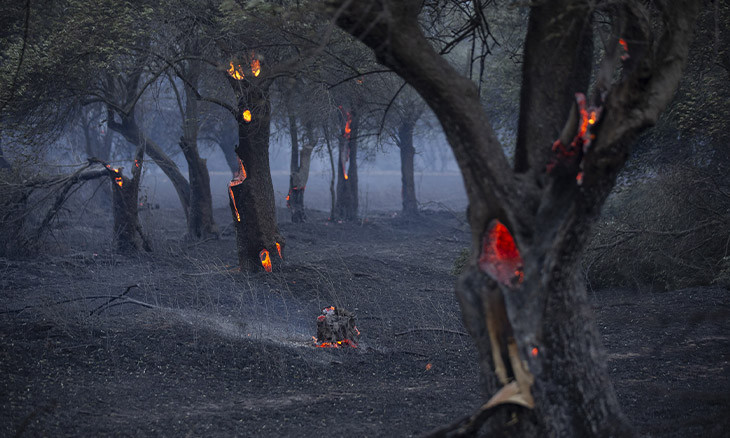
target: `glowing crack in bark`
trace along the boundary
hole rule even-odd
[[[512,287],[522,282],[524,278],[523,263],[520,253],[511,234],[505,225],[498,220],[493,220],[483,238],[483,243],[482,252],[478,262],[479,268],[495,280],[505,285]]]
[[[235,196],[233,192],[233,187],[242,183],[247,177],[246,171],[242,162],[239,157],[239,170],[234,177],[234,179],[230,181],[228,185],[229,193],[230,198],[233,206],[237,221],[240,222],[241,220],[239,212],[237,208]]]

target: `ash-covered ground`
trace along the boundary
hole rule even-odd
[[[222,238],[195,243],[183,241],[184,219],[178,210],[166,208],[141,212],[143,227],[154,236],[154,253],[131,258],[110,253],[110,215],[106,212],[60,220],[44,253],[26,260],[0,259],[0,374],[0,436],[418,436],[472,412],[485,400],[479,390],[475,348],[462,327],[450,270],[461,249],[468,246],[468,230],[461,214],[427,211],[415,222],[387,213],[372,213],[359,223],[339,224],[326,222],[327,213],[311,211],[309,224],[286,224],[286,211],[280,211],[281,229],[286,238],[285,264],[279,273],[242,274],[232,269],[236,262],[230,212],[223,207],[216,211]],[[654,436],[727,436],[730,386],[727,373],[730,349],[728,291],[716,287],[660,293],[627,290],[590,292],[608,351],[612,376],[627,414],[643,434]],[[359,349],[315,349],[312,340],[321,308],[332,305],[354,311],[362,336]],[[128,290],[124,297],[109,301]]]

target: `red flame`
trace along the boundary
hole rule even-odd
[[[121,176],[115,178],[115,183],[121,188],[123,185],[123,180]]]
[[[240,166],[239,170],[234,177],[229,183],[228,186],[230,198],[233,205],[236,216],[237,221],[239,222],[241,221],[239,212],[238,211],[235,198],[232,187],[241,184],[247,177],[247,175],[244,166],[242,162],[239,157],[238,161]]]
[[[281,250],[281,246],[277,241],[275,244],[280,258],[283,259],[282,253]]]
[[[267,272],[272,272],[272,266],[268,250],[264,249],[259,253],[259,257],[262,265],[266,271]]]
[[[479,260],[479,267],[494,279],[506,285],[511,286],[521,283],[524,279],[523,264],[520,253],[512,236],[507,227],[495,218],[483,239],[483,246],[482,253]]]

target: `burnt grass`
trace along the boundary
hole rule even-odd
[[[242,274],[232,269],[236,261],[229,211],[216,211],[222,238],[194,243],[183,240],[184,224],[176,210],[142,211],[143,226],[153,235],[154,253],[127,258],[110,252],[109,220],[102,211],[92,225],[70,217],[58,222],[41,255],[21,260],[1,259],[0,352],[0,436],[419,436],[470,413],[485,400],[479,390],[475,350],[462,325],[450,270],[461,249],[468,246],[468,232],[462,218],[448,212],[425,211],[418,221],[410,221],[392,214],[376,214],[356,223],[327,223],[325,214],[310,210],[308,224],[286,224],[286,211],[280,211],[282,233],[286,236],[285,264],[273,273]],[[727,289],[706,287],[659,293],[643,290],[606,290],[590,292],[608,353],[609,369],[626,414],[644,436],[727,436],[730,425],[728,369],[730,312]],[[362,335],[358,349],[319,349],[312,342],[320,309],[333,304],[354,312]],[[125,296],[109,303],[110,299],[128,290]]]

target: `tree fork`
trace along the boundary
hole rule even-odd
[[[439,119],[461,169],[469,201],[469,220],[472,230],[472,257],[456,288],[465,323],[478,348],[486,391],[496,399],[517,388],[511,396],[533,409],[513,411],[518,420],[510,436],[634,436],[634,432],[621,411],[605,366],[605,357],[578,265],[591,227],[638,132],[655,121],[677,87],[699,2],[676,0],[658,6],[665,32],[649,54],[647,9],[633,2],[625,7],[626,32],[638,42],[637,58],[624,65],[622,81],[605,92],[603,111],[590,131],[575,133],[575,138],[595,135],[594,141],[577,144],[583,154],[568,166],[570,173],[546,173],[552,141],[559,136],[561,126],[570,125],[574,95],[569,88],[586,83],[591,62],[588,47],[591,5],[579,0],[558,0],[549,6],[532,5],[526,47],[516,171],[511,169],[478,98],[475,85],[460,75],[436,53],[418,26],[419,1],[384,1],[362,2],[335,0],[327,1],[338,25],[372,47],[378,60],[395,71],[420,93]],[[488,248],[482,244],[494,219],[498,219],[513,238],[522,262],[519,282],[502,279],[495,261],[481,262]],[[563,64],[541,65],[542,39],[550,46],[550,56]],[[486,421],[487,432],[504,433],[504,423],[495,415]],[[536,105],[541,97],[555,94],[542,105]],[[546,75],[557,75],[554,81],[545,80]],[[578,169],[584,172],[577,181]]]

